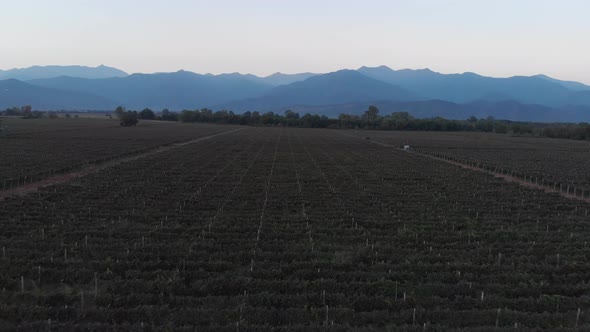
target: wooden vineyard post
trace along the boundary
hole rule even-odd
[[[96,300],[98,292],[98,287],[97,272],[95,272],[94,275],[94,296],[95,300]]]
[[[575,327],[577,330],[578,326],[581,313],[581,309],[579,308],[578,307],[576,318]]]
[[[21,293],[24,294],[24,276],[21,275]]]

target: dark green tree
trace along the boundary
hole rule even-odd
[[[365,117],[366,117],[368,122],[370,123],[374,123],[377,119],[379,115],[379,111],[378,107],[374,105],[370,105],[366,111],[364,113]]]
[[[155,118],[155,114],[151,109],[147,108],[145,108],[139,113],[139,117],[140,119],[149,120],[154,120]]]
[[[178,121],[179,118],[177,113],[174,113],[170,111],[167,109],[163,109],[160,115],[160,119],[164,121]]]
[[[136,126],[138,122],[138,116],[137,112],[133,111],[128,111],[123,113],[119,116],[120,124],[121,126],[126,127]]]
[[[121,106],[118,106],[115,111],[115,114],[119,119],[121,116],[125,111],[125,107]]]

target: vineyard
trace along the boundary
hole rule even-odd
[[[414,146],[451,154],[477,150],[473,160],[538,172],[541,177],[565,177],[579,184],[585,183],[583,164],[576,164],[587,144],[555,140],[514,142],[494,136],[481,136],[481,146],[473,147],[474,141],[440,134],[357,132],[334,130],[267,128],[164,124],[137,134],[134,128],[74,128],[57,132],[50,128],[2,137],[0,178],[11,178],[10,165],[33,172],[48,165],[57,169],[74,164],[206,136],[210,138],[150,154],[66,182],[44,187],[28,195],[8,197],[0,202],[0,330],[309,330],[383,330],[432,331],[465,330],[569,331],[590,329],[589,204],[529,188],[426,156],[372,143],[376,141],[398,145],[408,137]],[[48,140],[27,158],[3,147],[28,145],[27,140]],[[72,144],[83,144],[76,155],[66,152]],[[115,149],[110,140],[121,143],[124,152]],[[530,160],[518,149],[529,149]],[[499,156],[503,143],[505,157]]]
[[[146,152],[160,146],[181,142],[220,132],[227,129],[216,126],[188,126],[177,124],[150,122],[144,122],[132,130],[120,127],[117,121],[105,119],[54,119],[24,120],[9,119],[8,124],[9,129],[2,139],[2,149],[0,163],[0,190],[14,187],[31,182],[38,181],[57,174],[63,174],[89,165],[98,164],[114,159]]]
[[[374,141],[399,146],[407,142],[414,148],[424,152],[435,153],[440,156],[444,156],[465,162],[486,164],[491,167],[501,168],[507,172],[512,172],[522,178],[537,178],[539,182],[555,182],[566,186],[575,187],[586,192],[586,197],[590,197],[590,142],[569,140],[531,137],[514,137],[489,133],[472,133],[466,132],[458,133],[408,132],[375,132],[351,131],[351,135],[361,138],[368,136]]]

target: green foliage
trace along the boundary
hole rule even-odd
[[[148,108],[146,108],[139,113],[139,117],[140,119],[149,120],[154,120],[155,118],[156,117],[154,112],[150,109]]]
[[[22,115],[21,110],[17,107],[13,107],[11,108],[7,108],[4,112],[5,115],[12,116],[17,116]]]
[[[137,112],[133,111],[128,111],[123,113],[119,115],[120,124],[121,126],[126,127],[136,126],[138,122],[138,116]]]
[[[24,105],[26,106],[22,106],[21,109],[22,114],[25,116],[31,113],[32,111],[32,106],[30,105]]]
[[[179,117],[177,113],[172,112],[167,109],[163,109],[158,118],[159,120],[166,121],[178,121],[179,119]]]
[[[363,115],[369,124],[371,124],[375,123],[378,118],[379,114],[379,110],[377,106],[371,105],[370,105]]]
[[[115,111],[115,114],[119,119],[125,111],[125,107],[121,106],[118,106]]]
[[[125,107],[121,106],[118,106],[115,111],[115,115],[118,117],[121,126],[126,127],[136,126],[138,122],[138,113],[135,111],[126,111]]]
[[[239,114],[225,110],[216,111],[206,108],[194,110],[184,110],[178,114],[165,109],[157,116],[148,108],[141,111],[136,119],[151,119],[167,121],[179,121],[187,123],[192,123],[196,122],[261,126],[276,126],[310,128],[370,129],[381,130],[416,131],[474,131],[481,132],[510,133],[516,135],[527,135],[584,140],[590,140],[590,124],[585,123],[575,124],[548,124],[497,120],[492,117],[482,119],[472,116],[464,120],[451,120],[440,117],[428,118],[416,118],[407,112],[396,112],[381,116],[378,107],[371,104],[361,115],[347,114],[341,114],[335,119],[322,115],[306,114],[302,115],[292,110],[286,110],[283,115],[272,112],[260,113],[256,111]],[[120,106],[114,113],[123,114],[126,109]],[[4,113],[14,112],[14,109],[7,109]],[[15,109],[21,114],[21,110]]]
[[[20,108],[20,116],[21,114],[23,119],[38,119],[43,117],[44,113],[40,111],[33,111],[31,105],[25,105]]]
[[[580,123],[578,124],[556,124],[546,127],[542,129],[542,136],[553,138],[562,138],[580,140],[590,140],[590,124],[586,123]]]
[[[530,124],[522,123],[516,123],[512,125],[511,129],[512,133],[516,135],[531,134],[533,133],[533,128]]]

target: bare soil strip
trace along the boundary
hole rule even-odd
[[[371,140],[364,140],[367,142],[386,147],[392,148],[409,153],[418,155],[450,164],[458,166],[462,168],[480,172],[483,173],[492,175],[497,178],[500,178],[508,182],[515,183],[528,188],[542,190],[547,193],[556,193],[566,198],[581,201],[590,204],[590,198],[585,198],[571,194],[558,190],[554,190],[553,188],[530,182],[508,175],[499,173],[492,171],[471,166],[467,164],[460,163],[433,156],[416,151],[408,150],[408,151],[393,145]],[[342,134],[346,136],[359,138],[355,136]]]
[[[65,182],[111,167],[123,163],[136,160],[142,158],[164,152],[176,148],[190,144],[199,142],[241,130],[244,128],[239,128],[222,132],[207,136],[197,138],[187,141],[172,144],[156,148],[147,152],[120,158],[97,164],[93,164],[78,170],[68,173],[58,175],[35,182],[26,184],[18,187],[2,191],[0,189],[0,201],[8,197],[16,195],[24,195],[37,190],[42,187]]]

